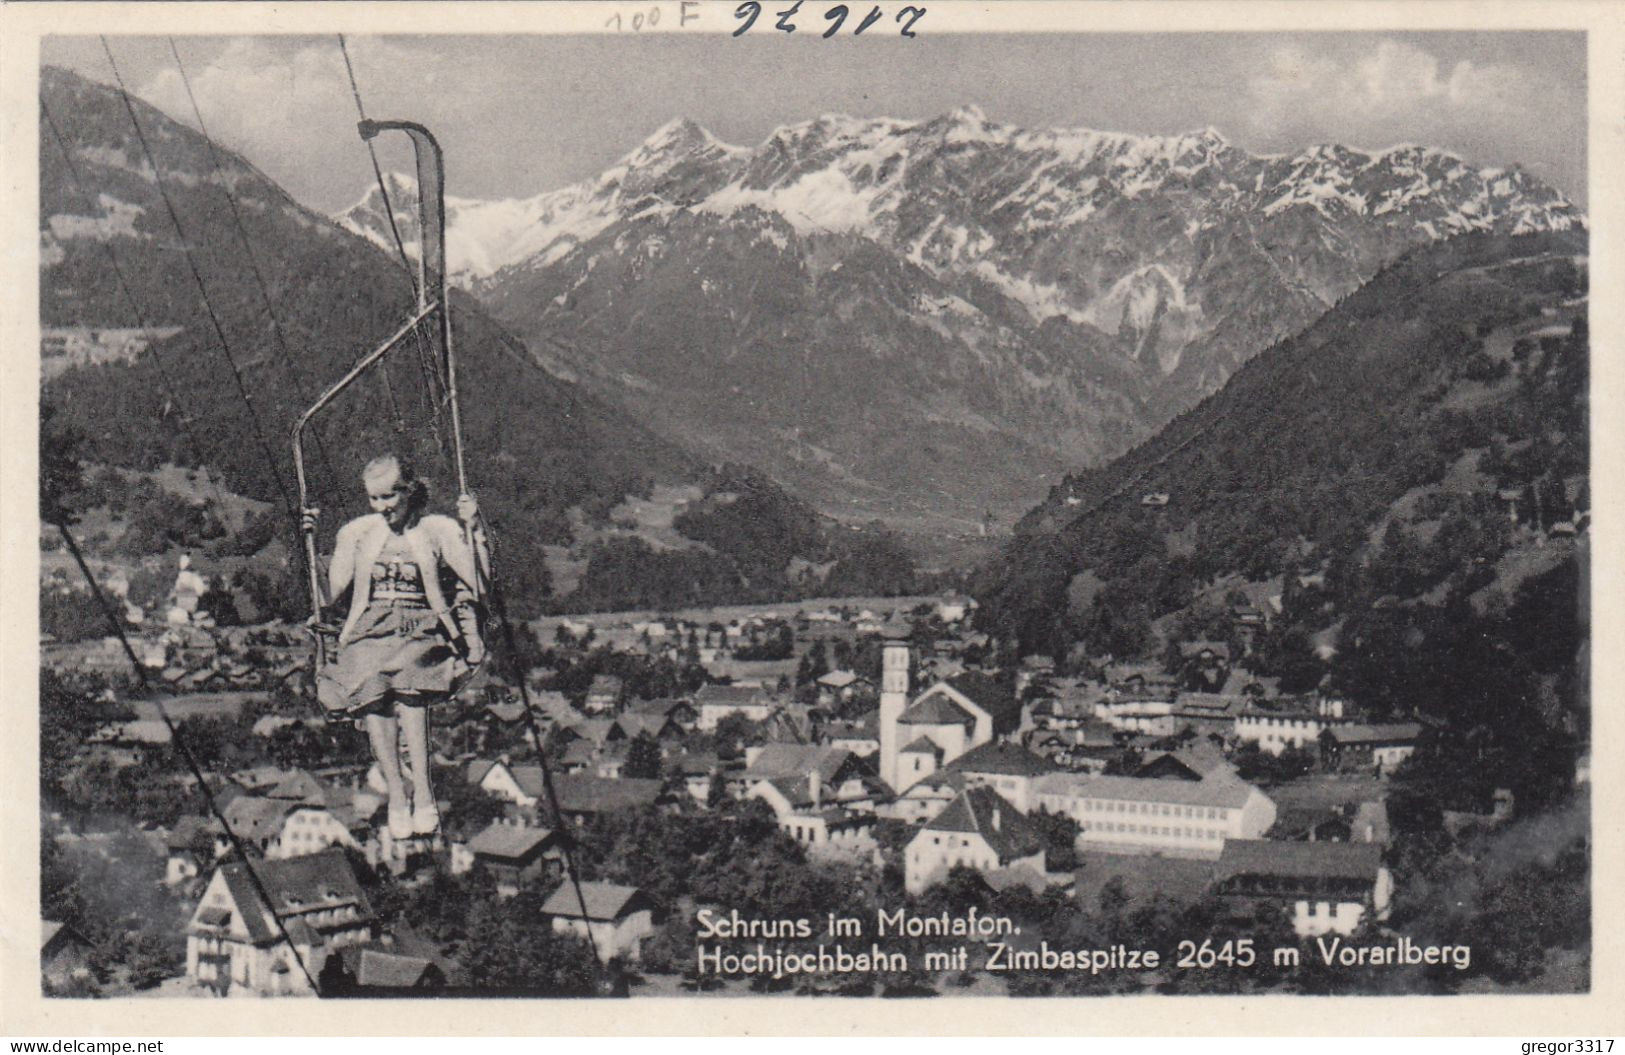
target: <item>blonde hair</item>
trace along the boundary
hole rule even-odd
[[[373,479],[387,471],[393,472],[400,483],[407,486],[409,490],[407,502],[410,509],[420,510],[426,507],[428,499],[428,484],[418,476],[414,466],[409,460],[393,453],[387,453],[371,459],[364,467],[362,473],[363,480]]]

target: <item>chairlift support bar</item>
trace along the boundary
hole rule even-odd
[[[412,277],[415,303],[413,317],[327,389],[297,420],[291,433],[300,509],[309,508],[309,491],[303,451],[304,432],[310,422],[340,394],[426,322],[433,320],[432,334],[437,346],[439,366],[443,368],[452,425],[455,467],[460,494],[468,491],[449,300],[450,294],[446,263],[443,153],[436,139],[422,124],[406,121],[379,121],[364,119],[356,126],[363,140],[371,140],[385,130],[404,131],[413,143],[417,171],[419,251]],[[325,603],[317,556],[314,524],[305,524],[303,534],[313,612],[318,618]],[[318,634],[318,665],[327,662],[326,641]],[[465,525],[465,538],[473,549],[472,527]],[[478,580],[473,586],[477,600],[484,590]]]

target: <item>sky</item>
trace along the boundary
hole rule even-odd
[[[914,120],[977,104],[991,122],[1021,126],[1170,134],[1213,127],[1235,145],[1256,153],[1280,153],[1331,141],[1369,150],[1410,142],[1447,149],[1479,165],[1519,166],[1586,204],[1585,37],[1580,33],[1489,32],[950,35],[819,40],[815,35],[720,36],[356,36],[347,40],[368,116],[417,120],[431,127],[447,150],[448,194],[476,198],[526,197],[596,175],[673,117],[690,117],[728,143],[754,147],[779,127],[831,113]],[[178,37],[175,45],[211,135],[241,153],[310,207],[330,213],[357,201],[372,183],[371,165],[354,129],[356,110],[336,37]],[[177,118],[196,125],[167,37],[117,37],[109,43],[130,90]],[[111,84],[108,60],[95,37],[52,37],[42,42],[42,60]],[[406,150],[386,146],[384,164],[407,171]]]

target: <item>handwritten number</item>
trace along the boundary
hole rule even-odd
[[[763,12],[761,0],[745,0],[734,9],[734,16],[741,24],[732,32],[732,36],[739,37],[751,30]],[[852,12],[847,3],[839,3],[827,8],[822,15],[829,26],[820,34],[823,39],[829,39],[841,31]],[[901,24],[900,35],[907,38],[916,38],[914,26],[927,14],[927,7],[908,4],[895,15],[895,21]],[[793,33],[797,30],[794,20],[806,0],[796,0],[791,6],[776,13],[775,28],[782,32]],[[875,4],[856,26],[853,32],[854,36],[862,34],[885,15],[881,6]],[[645,21],[651,28],[658,24],[660,12],[657,6],[646,15],[633,15],[632,28],[637,31]],[[605,23],[620,30],[622,17],[618,14]]]
[[[613,26],[618,33],[621,29],[621,15],[618,11],[608,20],[605,23],[606,28]]]
[[[831,26],[821,35],[825,40],[838,32],[849,13],[849,9],[844,5],[838,5],[825,12],[825,19],[832,22]]]
[[[659,24],[661,13],[660,8],[656,7],[651,7],[647,20],[648,25],[652,28]]]

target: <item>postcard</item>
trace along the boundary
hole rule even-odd
[[[5,269],[7,651],[17,726],[7,757],[6,1032],[219,1034],[920,1032],[1601,1033],[1619,980],[1608,793],[1610,649],[1593,650],[1593,611],[1606,632],[1614,367],[1590,350],[1618,330],[1619,5],[646,2],[578,4],[10,5],[4,18]]]

